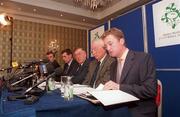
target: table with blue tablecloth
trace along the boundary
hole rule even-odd
[[[1,116],[10,117],[77,117],[75,116],[82,117],[118,117],[116,116],[123,117],[130,117],[130,114],[127,107],[124,105],[117,105],[105,107],[101,104],[97,105],[93,104],[90,102],[74,96],[73,100],[68,101],[63,99],[60,94],[59,90],[55,90],[50,92],[45,93],[42,97],[40,97],[39,101],[31,105],[25,105],[23,101],[22,100],[14,101],[8,101],[6,97],[12,93],[5,91],[2,92],[0,105],[1,107]]]

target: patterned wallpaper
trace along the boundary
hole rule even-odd
[[[74,49],[77,47],[81,47],[85,49],[87,49],[87,34],[86,30],[72,28],[60,26],[31,22],[28,21],[14,20],[13,49],[13,61],[18,61],[16,62],[22,63],[28,61],[39,59],[44,57],[48,49],[48,46],[51,41],[57,40],[58,46],[59,44],[58,52],[56,56],[57,60],[61,63],[62,63],[61,56],[60,58],[60,53],[63,49],[67,48]],[[0,68],[3,68],[9,66],[10,56],[10,36],[11,26],[5,26],[7,27],[0,28]]]

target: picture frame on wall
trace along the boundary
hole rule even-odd
[[[91,44],[92,40],[96,39],[100,39],[100,38],[105,31],[105,26],[103,25],[101,26],[100,26],[90,31],[90,39],[89,43],[90,41],[89,46],[89,50],[91,50]],[[89,52],[90,57],[92,57],[94,56],[90,53]]]

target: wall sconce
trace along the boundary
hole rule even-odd
[[[11,25],[11,30],[10,37],[9,41],[10,39],[10,66],[12,66],[12,56],[13,50],[12,52],[13,44],[13,17],[8,16],[4,14],[0,14],[0,26],[3,27],[7,25]]]
[[[55,41],[50,41],[49,45],[48,46],[48,51],[52,51],[55,55],[57,53],[59,46],[57,42],[57,40],[53,40]]]

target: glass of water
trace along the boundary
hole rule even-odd
[[[60,80],[61,88],[60,86],[61,96],[64,97],[64,94],[65,84],[68,76],[61,76],[61,82]]]

